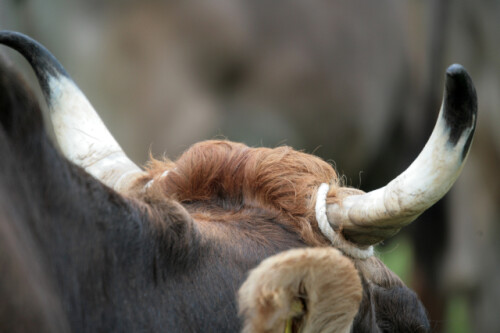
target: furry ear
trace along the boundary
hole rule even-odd
[[[362,287],[359,275],[350,259],[344,256],[336,248],[326,247],[324,248],[315,248],[295,249],[280,253],[265,260],[257,267],[253,269],[239,291],[239,311],[244,320],[243,333],[286,332],[291,331],[310,332],[349,332],[354,318],[358,311],[362,296]]]

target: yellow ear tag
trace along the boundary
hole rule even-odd
[[[285,333],[292,333],[292,324],[293,318],[288,318],[286,322]]]
[[[295,299],[292,304],[291,307],[290,311],[291,313],[289,317],[286,322],[285,331],[285,333],[292,333],[293,319],[298,317],[302,315],[304,310],[302,301],[299,299]]]

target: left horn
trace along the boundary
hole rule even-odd
[[[82,167],[92,175],[110,187],[120,192],[125,192],[132,183],[136,179],[143,173],[139,167],[130,160],[108,130],[90,103],[59,62],[45,47],[29,37],[20,33],[9,31],[0,31],[0,42],[14,49],[26,58],[34,70],[49,108],[54,130],[60,147],[63,153],[69,160]]]
[[[433,132],[423,150],[410,167],[384,187],[365,194],[347,196],[338,204],[330,204],[327,208],[328,219],[333,228],[342,233],[346,239],[360,246],[366,246],[375,244],[397,233],[399,229],[409,224],[446,194],[460,174],[469,151],[475,129],[477,113],[477,96],[472,80],[462,66],[455,64],[447,69],[445,81],[445,92],[441,109]]]

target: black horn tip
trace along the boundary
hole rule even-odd
[[[446,70],[445,91],[443,106],[443,116],[446,121],[446,125],[450,128],[450,134],[449,141],[454,147],[467,129],[473,129],[469,133],[469,137],[466,142],[469,142],[464,149],[466,155],[473,134],[476,120],[477,110],[477,97],[474,85],[470,77],[464,67],[458,64],[453,64]]]
[[[446,73],[451,76],[458,75],[467,75],[468,77],[468,74],[466,70],[462,65],[458,64],[451,64],[447,69]]]
[[[29,62],[33,69],[42,88],[42,90],[47,100],[50,100],[49,78],[53,77],[64,76],[69,78],[69,76],[63,67],[59,62],[43,45],[31,38],[21,33],[13,31],[4,30],[0,32],[0,43],[10,47],[18,52]]]

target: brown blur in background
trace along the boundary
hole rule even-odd
[[[475,82],[479,101],[479,117],[475,140],[462,176],[444,199],[396,237],[378,248],[380,255],[420,296],[429,312],[435,332],[500,332],[500,178],[495,171],[500,162],[500,1],[476,0],[381,0],[377,1],[261,0],[166,1],[98,0],[0,0],[0,28],[21,31],[38,40],[54,53],[87,96],[129,156],[140,165],[146,162],[150,151],[158,158],[165,153],[172,159],[196,141],[221,137],[255,146],[277,146],[286,144],[330,160],[348,184],[366,191],[382,186],[406,168],[420,151],[432,130],[440,106],[445,69],[456,62],[465,66]],[[15,53],[2,48],[0,52],[20,68],[39,93],[38,85],[27,64]]]

